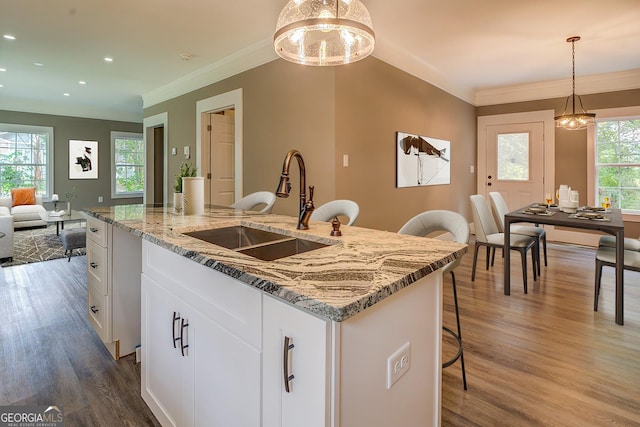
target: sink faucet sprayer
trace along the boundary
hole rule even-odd
[[[300,207],[298,219],[297,229],[305,230],[309,229],[308,224],[309,219],[314,209],[313,198],[314,187],[309,185],[309,201],[306,200],[306,172],[303,158],[299,151],[292,149],[287,154],[284,160],[282,173],[278,187],[276,191],[276,196],[284,198],[288,198],[291,189],[291,185],[289,181],[289,169],[292,158],[296,158],[299,166],[300,174]]]

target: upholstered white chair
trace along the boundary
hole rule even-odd
[[[446,210],[434,210],[421,213],[412,218],[400,229],[398,233],[422,237],[428,236],[438,232],[450,233],[455,241],[466,244],[469,242],[470,230],[467,220],[461,215],[455,212]],[[443,330],[450,334],[458,342],[458,351],[456,355],[442,364],[445,369],[460,358],[464,390],[467,390],[467,385],[463,351],[457,295],[455,276],[453,270],[461,263],[462,256],[442,268],[443,276],[449,273],[451,274],[454,303],[457,326],[457,334],[447,327],[443,325]]]
[[[264,213],[270,213],[275,202],[276,198],[274,193],[267,191],[258,191],[250,194],[233,203],[230,207],[237,209],[248,210],[253,210],[260,206],[262,208],[257,212]]]
[[[537,272],[540,276],[540,247],[542,242],[544,257],[544,265],[547,266],[547,245],[546,232],[543,228],[535,226],[517,225],[511,225],[510,230],[511,234],[517,234],[531,237],[535,240],[536,244],[535,248],[537,257]],[[489,195],[494,216],[500,232],[504,232],[504,217],[509,211],[505,201],[500,192],[490,192]]]
[[[595,260],[595,275],[594,298],[594,311],[598,311],[598,301],[601,284],[602,270],[603,266],[616,267],[616,251],[615,247],[602,246],[597,249]],[[640,272],[640,252],[633,250],[624,250],[624,269],[633,271]]]
[[[10,213],[8,208],[0,205],[0,259],[7,258],[13,258],[14,250],[14,230],[13,217]]]
[[[344,216],[349,218],[347,225],[353,225],[355,222],[359,214],[359,206],[356,202],[349,200],[333,200],[318,207],[313,211],[310,218],[311,220],[329,222],[336,216]]]
[[[634,251],[640,252],[640,239],[628,238],[624,238],[624,249]],[[616,248],[616,240],[615,236],[609,235],[605,235],[600,237],[599,242],[599,247],[607,247]]]
[[[478,250],[480,246],[486,246],[487,250],[486,261],[486,269],[489,270],[490,249],[497,248],[503,249],[505,245],[504,234],[500,232],[491,212],[489,205],[486,200],[482,195],[472,195],[470,197],[474,221],[475,231],[475,236],[474,257],[472,269],[472,281],[475,281],[475,275],[477,262]],[[530,237],[517,234],[510,234],[510,249],[519,251],[521,255],[523,276],[524,292],[527,293],[527,269],[526,252],[530,249],[532,254],[533,274],[534,281],[537,280],[537,261],[535,251],[535,240]]]

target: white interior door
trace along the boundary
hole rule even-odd
[[[234,122],[235,115],[233,109],[228,109],[223,111],[208,114],[209,166],[207,173],[209,192],[209,199],[211,204],[223,206],[227,206],[231,204],[235,201],[235,145]]]
[[[477,192],[487,197],[489,192],[494,191],[501,192],[510,210],[535,202],[543,202],[546,193],[554,193],[554,142],[553,111],[543,111],[539,112],[510,114],[495,116],[478,117],[478,165]]]

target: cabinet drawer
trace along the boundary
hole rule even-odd
[[[111,342],[109,322],[109,300],[108,296],[102,294],[93,287],[88,287],[88,310],[87,308],[88,319],[103,342]]]
[[[94,287],[96,291],[106,296],[108,292],[108,284],[107,253],[108,249],[99,245],[90,239],[87,239],[87,278],[89,287]]]
[[[87,239],[96,243],[101,246],[106,247],[107,245],[107,224],[102,221],[92,217],[87,217]]]

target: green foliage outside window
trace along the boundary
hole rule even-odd
[[[144,144],[142,138],[127,138],[115,137],[115,168],[116,194],[135,193],[141,193],[144,189]]]
[[[48,137],[46,133],[40,134],[36,133],[0,131],[0,194],[6,196],[10,194],[11,189],[22,187],[36,187],[36,193],[42,195],[47,193],[47,147]]]
[[[601,203],[603,197],[608,196],[612,199],[612,206],[627,210],[640,211],[640,119],[633,120],[621,120],[601,121],[596,123],[596,157],[597,189],[598,204]]]
[[[525,181],[529,179],[529,133],[510,133],[508,134],[499,134],[497,148],[497,178],[500,180],[508,180]]]

